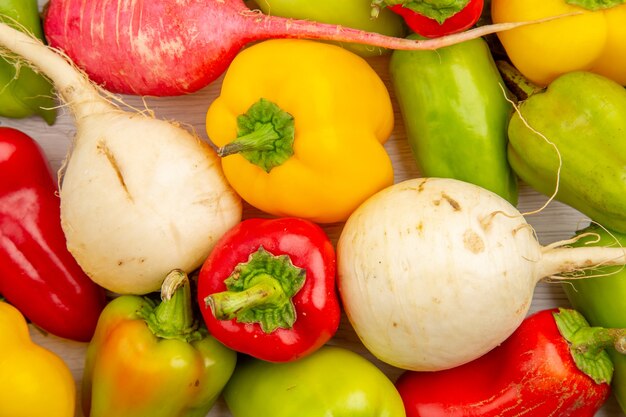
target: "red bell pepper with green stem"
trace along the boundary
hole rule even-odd
[[[626,348],[626,330],[590,327],[584,317],[574,309],[551,309],[538,312],[528,317],[504,343],[478,359],[458,367],[436,372],[421,372],[407,371],[398,378],[396,386],[403,399],[408,417],[426,416],[431,417],[512,417],[516,416],[533,417],[558,416],[581,417],[592,417],[608,398],[610,391],[609,385],[613,371],[613,365],[605,349],[615,348],[623,353]]]
[[[340,309],[336,288],[336,271],[334,247],[325,233],[318,225],[307,220],[296,218],[279,218],[275,219],[246,219],[230,230],[220,239],[200,270],[198,280],[198,296],[202,313],[210,333],[224,344],[232,349],[266,361],[275,362],[288,362],[310,354],[326,343],[336,333],[340,319]]]
[[[1,127],[0,135],[0,293],[25,316],[36,325],[46,331],[60,337],[85,342],[90,340],[94,332],[99,315],[106,303],[105,292],[84,273],[67,249],[65,237],[61,227],[60,214],[60,203],[55,182],[46,158],[38,144],[31,137],[16,129]]]
[[[373,0],[372,4],[374,8],[373,12],[375,16],[380,6],[385,6],[402,17],[409,28],[417,34],[430,38],[435,38],[467,30],[476,24],[482,13],[484,5],[484,0],[427,1],[419,0]]]

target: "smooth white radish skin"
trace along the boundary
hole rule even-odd
[[[478,358],[500,344],[517,328],[528,312],[536,285],[542,278],[598,264],[621,264],[626,262],[621,248],[582,248],[542,247],[537,241],[533,230],[516,208],[500,197],[478,186],[452,179],[421,178],[398,183],[374,195],[351,215],[340,236],[337,249],[339,289],[346,313],[357,334],[369,351],[381,360],[399,368],[420,371],[434,371],[454,367]]]
[[[159,289],[164,278],[174,268],[190,272],[200,266],[219,237],[241,220],[242,210],[241,200],[225,180],[217,155],[206,143],[177,125],[139,113],[123,111],[106,100],[92,84],[65,59],[36,40],[0,22],[0,45],[25,58],[50,78],[76,119],[76,135],[60,186],[61,220],[69,249],[85,272],[100,286],[117,293],[145,294]]]

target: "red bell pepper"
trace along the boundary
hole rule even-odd
[[[310,354],[326,343],[336,333],[340,319],[340,309],[336,288],[336,268],[334,247],[322,229],[311,221],[295,218],[279,218],[275,219],[246,219],[230,230],[219,240],[200,270],[198,280],[198,297],[203,316],[210,333],[229,348],[269,362],[288,362]]]
[[[439,9],[437,2],[426,2],[417,0],[374,0],[373,4],[386,4],[389,9],[402,17],[409,28],[416,33],[425,37],[432,38],[439,37],[463,31],[475,25],[482,13],[484,4],[484,0],[460,0],[453,2],[459,10],[450,7],[450,1],[443,2]]]
[[[534,417],[557,416],[582,417],[592,417],[608,398],[613,367],[605,348],[612,346],[621,351],[626,347],[626,331],[622,329],[609,329],[590,327],[582,315],[571,309],[552,309],[538,312],[528,317],[504,343],[478,359],[458,367],[432,373],[407,371],[398,378],[396,386],[404,402],[408,417],[426,416],[431,417],[467,417],[472,416],[491,417],[511,417],[515,416]]]
[[[58,189],[49,165],[42,150],[34,140],[23,132],[7,127],[1,127],[0,135],[0,293],[32,322],[42,329],[57,336],[78,341],[89,341],[94,332],[99,315],[106,302],[104,290],[93,282],[82,270],[67,249],[65,237],[61,227]]]

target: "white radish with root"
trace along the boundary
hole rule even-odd
[[[520,324],[529,310],[536,285],[541,279],[600,265],[624,264],[626,260],[623,248],[583,247],[579,248],[560,247],[570,242],[557,242],[548,246],[540,246],[532,228],[517,209],[499,196],[475,185],[451,179],[419,178],[395,184],[369,198],[349,218],[339,238],[337,252],[339,290],[347,316],[357,334],[368,350],[379,359],[398,368],[420,371],[435,371],[451,368],[478,358],[503,342]]]
[[[113,103],[65,58],[35,39],[0,22],[0,44],[4,54],[17,54],[50,79],[75,119],[76,131],[73,146],[67,160],[60,187],[61,219],[69,250],[93,281],[112,292],[142,294],[158,290],[164,277],[172,270],[177,268],[189,272],[200,266],[220,236],[241,220],[242,210],[240,198],[230,187],[223,176],[217,155],[205,142],[179,126],[141,113],[124,111]]]

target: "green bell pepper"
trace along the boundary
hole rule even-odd
[[[607,266],[584,271],[584,275],[578,274],[575,279],[568,280],[563,283],[563,288],[569,300],[574,308],[584,315],[591,325],[612,328],[626,328],[626,269],[621,266]],[[593,245],[598,246],[620,245],[626,248],[626,234],[606,230],[596,225],[592,225],[576,233],[577,235],[590,234],[577,240],[572,246],[576,247]],[[613,349],[607,349],[614,365],[614,373],[612,383],[612,390],[622,410],[626,413],[626,355],[620,353]]]
[[[399,37],[405,36],[406,30],[402,18],[388,9],[382,9],[376,17],[372,17],[372,2],[368,0],[319,0],[315,1],[305,0],[257,0],[258,7],[266,14],[296,19],[303,19],[339,25],[346,27],[384,34],[388,36]],[[345,48],[363,57],[370,57],[386,54],[388,50],[382,48],[358,44],[340,44]]]
[[[222,345],[203,328],[193,314],[189,280],[183,271],[174,270],[165,278],[161,292],[162,301],[158,303],[150,298],[131,295],[118,296],[107,305],[100,316],[94,337],[88,345],[83,377],[82,402],[84,414],[90,417],[203,417],[209,412],[235,368],[236,353]]]
[[[246,361],[240,361],[231,379],[225,387],[223,395],[227,405],[234,417],[258,417],[262,416],[281,417],[320,417],[324,416],[343,417],[405,417],[405,412],[401,397],[393,384],[381,370],[359,354],[340,347],[326,345],[312,354],[296,361],[280,363],[273,363],[250,358]]]
[[[390,73],[398,104],[405,123],[407,137],[421,174],[428,177],[452,178],[476,184],[498,194],[515,205],[518,197],[517,180],[508,163],[506,154],[507,124],[513,109],[506,96],[507,92],[486,42],[480,38],[432,51],[393,51],[390,63]],[[410,39],[419,39],[418,35],[410,35]]]
[[[571,72],[558,77],[545,90],[530,85],[511,67],[506,66],[501,68],[507,79],[516,80],[520,89],[530,96],[519,104],[519,113],[515,112],[510,121],[508,131],[509,140],[508,153],[509,162],[519,177],[534,189],[548,196],[553,195],[558,186],[555,198],[588,216],[596,222],[610,229],[626,233],[626,143],[624,136],[626,129],[626,90],[619,84],[605,77],[589,72]]]
[[[0,116],[11,118],[22,118],[34,115],[39,115],[51,126],[56,119],[56,102],[54,97],[52,84],[48,80],[21,61],[3,59],[0,63]],[[0,0],[0,14],[5,22],[19,29],[28,31],[40,40],[44,40],[42,27],[39,15],[37,0]]]

